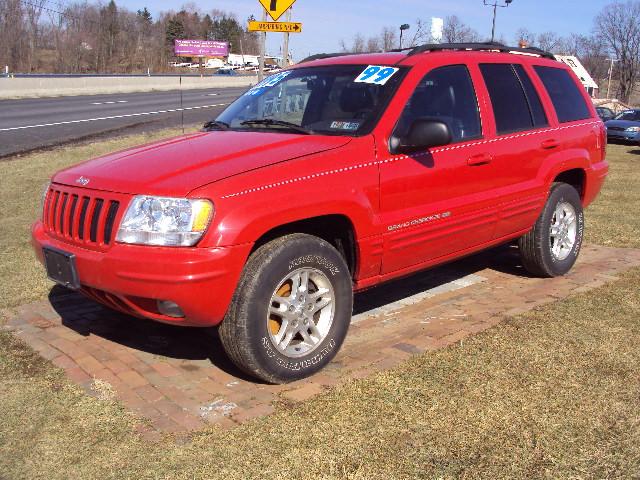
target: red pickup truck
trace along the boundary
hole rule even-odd
[[[541,50],[510,48],[498,44],[425,45],[397,52],[360,55],[319,55],[270,77],[247,91],[201,131],[93,159],[55,174],[45,192],[42,219],[33,225],[33,244],[51,279],[114,309],[136,316],[184,326],[217,326],[227,355],[243,370],[267,382],[287,382],[315,373],[333,358],[345,338],[351,318],[353,292],[505,242],[518,241],[524,266],[533,274],[550,277],[567,273],[578,256],[584,232],[583,208],[595,199],[607,174],[605,129],[582,86],[569,68]]]

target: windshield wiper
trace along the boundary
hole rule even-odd
[[[230,125],[224,122],[214,120],[205,123],[203,127],[204,130],[215,130],[213,129],[222,130],[228,130],[230,127]]]
[[[240,123],[242,125],[253,126],[251,125],[262,126],[278,126],[285,127],[296,132],[309,135],[313,132],[305,128],[294,123],[289,122],[281,120],[269,119],[254,119],[252,120],[247,120]]]

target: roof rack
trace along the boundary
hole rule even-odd
[[[429,44],[413,47],[406,56],[410,56],[422,53],[449,50],[482,51],[498,51],[504,53],[520,53],[539,56],[545,58],[555,60],[555,56],[551,53],[535,47],[522,48],[520,47],[510,47],[498,42],[482,42],[480,43],[455,43],[433,44]]]
[[[299,62],[297,63],[304,63],[312,61],[317,60],[328,58],[338,57],[342,56],[353,55],[352,53],[342,52],[338,53],[323,53],[315,54],[305,58]]]
[[[519,48],[521,47],[510,47],[498,42],[482,42],[478,43],[456,43],[428,44],[417,46],[388,50],[385,52],[377,52],[380,53],[401,52],[408,51],[407,56],[428,52],[433,52],[449,50],[466,51],[496,51],[504,53],[519,53],[539,56],[545,58],[555,60],[555,56],[551,53],[535,47]],[[339,53],[322,53],[313,55],[306,58],[298,63],[303,63],[321,59],[352,55],[354,53],[341,52]]]

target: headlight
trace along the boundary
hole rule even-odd
[[[42,220],[44,220],[44,208],[47,195],[51,185],[51,184],[50,180],[44,185],[43,190],[41,196],[41,212]]]
[[[632,127],[626,128],[626,130],[624,131],[631,132],[640,132],[640,127],[634,126],[636,127]]]
[[[191,246],[197,243],[207,229],[213,213],[213,205],[209,200],[159,197],[139,195],[135,197],[129,206],[121,223],[115,240],[122,243],[170,246]]]

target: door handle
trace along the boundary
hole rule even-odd
[[[485,165],[491,163],[493,157],[489,154],[486,153],[482,154],[474,155],[468,158],[467,162],[468,166],[478,166]]]
[[[560,144],[559,140],[553,139],[548,139],[550,140],[546,140],[541,143],[541,147],[544,149],[550,149],[557,148]]]

